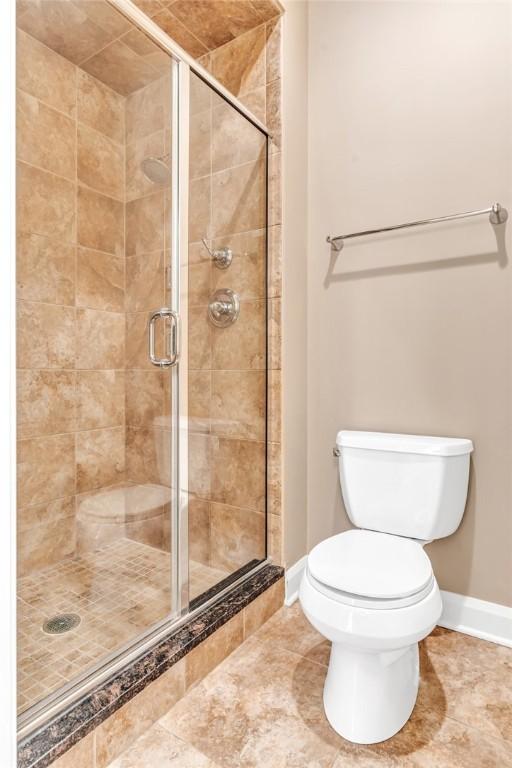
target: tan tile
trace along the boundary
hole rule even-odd
[[[120,370],[83,370],[77,372],[77,419],[78,429],[83,430],[97,429],[124,425],[125,403],[125,372]]]
[[[195,432],[210,432],[210,424],[211,371],[190,370],[188,378],[188,429]]]
[[[123,427],[82,432],[76,434],[76,455],[77,489],[79,493],[109,485],[112,485],[123,480],[125,476],[125,432]]]
[[[83,187],[79,185],[77,203],[78,231],[77,235],[79,244],[85,247],[110,253],[119,256],[124,256],[124,206],[122,202]]]
[[[265,517],[263,513],[212,502],[210,518],[210,564],[215,568],[221,568],[233,572],[252,561],[264,559],[265,555]]]
[[[270,297],[280,297],[282,293],[282,238],[281,225],[269,227],[268,234],[269,245],[268,248],[269,272],[269,284],[268,289]]]
[[[201,261],[189,265],[188,270],[188,302],[189,306],[205,306],[208,302],[211,294],[210,285],[210,278],[213,270],[211,261]]]
[[[21,507],[33,504],[38,504],[71,495],[75,492],[75,460],[74,435],[59,435],[47,437],[22,440],[18,442],[18,502]]]
[[[121,95],[126,97],[131,93],[144,87],[159,77],[159,71],[136,53],[130,47],[120,40],[116,40],[82,63],[81,68]]]
[[[126,206],[126,256],[136,255],[164,249],[164,193],[160,191],[149,196],[129,201]]]
[[[77,69],[77,117],[78,121],[104,134],[119,144],[123,144],[125,139],[125,99],[99,81],[82,70]]]
[[[77,172],[79,182],[98,191],[103,194],[120,200],[124,200],[124,151],[122,147],[103,134],[79,123],[78,128],[77,163]]]
[[[214,174],[212,178],[212,232],[214,237],[263,228],[266,221],[266,191],[264,167],[264,162],[258,161]]]
[[[70,243],[74,241],[75,233],[75,185],[69,181],[21,162],[17,166],[17,224],[18,230],[62,239],[63,242]]]
[[[209,369],[211,366],[211,348],[212,326],[208,323],[206,306],[190,308],[188,314],[188,361],[190,369]]]
[[[265,84],[265,28],[261,25],[259,28],[252,30],[212,53],[212,68],[214,76],[232,93],[236,96],[255,89]]]
[[[43,236],[27,233],[19,233],[17,237],[17,259],[16,263],[17,293],[18,299],[67,305],[74,305],[75,281],[75,251],[74,247]]]
[[[262,21],[266,21],[282,14],[283,12],[282,7],[280,7],[279,3],[274,0],[249,0],[261,17]]]
[[[281,443],[270,442],[267,444],[268,450],[268,476],[267,480],[268,484],[267,492],[268,508],[270,513],[279,515],[281,513],[282,491],[282,478],[281,455]]]
[[[461,655],[476,667],[483,667],[495,669],[497,665],[506,672],[512,671],[512,649],[471,636],[437,626],[433,631],[421,644],[429,654],[437,654],[448,656],[453,654],[457,656]]]
[[[508,683],[512,669],[512,652],[506,657],[496,656],[493,668],[473,662],[465,644],[461,641],[458,653],[447,654],[427,652],[421,654],[421,682],[418,700],[425,709],[439,709],[441,703],[448,716],[478,729],[492,738],[506,739],[512,741],[512,692]]]
[[[237,0],[225,0],[221,3],[216,3],[211,0],[197,0],[192,4],[184,0],[177,0],[171,4],[173,13],[192,29],[208,49],[215,49],[230,41],[261,23],[261,16],[255,7],[250,3]]]
[[[150,157],[155,157],[159,158],[164,157],[166,152],[165,147],[163,130],[159,130],[150,134],[128,144],[126,148],[126,200],[132,200],[153,193],[159,188],[145,176],[142,167],[143,160]]]
[[[428,712],[417,706],[408,722],[393,738],[381,743],[365,747],[362,753],[372,766],[377,764],[405,766],[409,768],[429,767],[450,768],[454,766],[466,766],[470,768],[481,768],[481,766],[512,766],[512,758],[509,744],[498,739],[489,739],[479,730],[446,717],[443,711]],[[335,768],[344,764],[339,757]],[[363,759],[357,765],[365,766]]]
[[[196,58],[206,53],[207,49],[188,28],[167,9],[165,9],[155,15],[153,19],[171,38],[188,52],[192,57]]]
[[[53,763],[54,768],[95,768],[94,763],[94,734],[92,733],[87,735],[63,755],[55,761]]]
[[[200,178],[211,173],[212,150],[212,114],[210,109],[199,112],[191,112],[189,123],[189,167],[190,179]]]
[[[190,72],[190,89],[189,100],[190,116],[195,115],[196,113],[205,111],[210,109],[212,100],[213,91],[204,81],[192,72]],[[204,62],[202,66],[206,66]]]
[[[264,124],[266,123],[266,88],[264,85],[249,92],[242,94],[240,97],[241,102],[247,107],[252,114]]]
[[[77,248],[76,296],[76,306],[120,312],[124,311],[124,276],[125,262],[122,258],[105,253],[83,248]]]
[[[188,479],[188,491],[202,499],[206,499],[210,498],[211,478],[210,440],[209,436],[198,433],[189,433],[188,440],[189,456]]]
[[[263,440],[265,436],[266,375],[264,371],[213,371],[212,376],[211,423],[212,433],[221,436],[226,436],[258,440]]]
[[[266,142],[265,135],[246,118],[229,104],[219,100],[218,104],[213,108],[212,117],[213,121],[212,128],[212,169],[214,173],[263,158],[266,150]]]
[[[126,372],[126,424],[135,427],[148,427],[159,426],[155,419],[164,415],[164,377],[169,375],[165,372],[156,369],[151,371],[131,370]]]
[[[268,432],[268,440],[278,443],[281,443],[281,370],[271,369],[268,373],[268,423],[269,427]]]
[[[125,317],[122,313],[106,312],[89,309],[78,309],[76,313],[77,329],[77,369],[120,369],[124,367],[125,355]]]
[[[127,20],[108,6],[104,9],[95,7],[104,4],[87,2],[64,3],[47,0],[43,3],[34,3],[22,16],[19,22],[22,29],[67,59],[75,63],[82,62],[99,50],[129,27]],[[99,11],[102,15],[100,21],[95,14]]]
[[[290,607],[283,607],[258,630],[257,635],[258,640],[268,643],[270,647],[278,647],[302,656],[324,666],[328,666],[330,655],[330,643],[314,629],[303,613],[298,600]],[[245,609],[246,613],[252,604]]]
[[[265,282],[266,260],[265,252],[266,244],[266,235],[265,230],[255,230],[257,231],[225,236],[211,241],[211,247],[216,250],[226,246],[232,249],[233,259],[229,269],[229,285],[238,295],[241,300],[265,298]],[[224,287],[226,283],[226,272],[215,268],[211,270],[212,286],[212,291]]]
[[[74,431],[76,427],[76,375],[74,371],[20,370],[17,377],[18,391],[18,436],[22,438],[69,432]]]
[[[46,524],[54,523],[63,518],[73,517],[75,513],[75,496],[67,496],[69,497],[60,498],[44,503],[31,506],[18,508],[17,513],[17,525],[18,531],[29,530],[36,526]]]
[[[284,601],[284,578],[281,578],[249,604],[243,611],[244,621],[244,638],[248,637],[265,624],[277,611],[283,607]]]
[[[130,313],[129,311],[126,315],[126,368],[141,368],[152,369],[153,367],[149,359],[148,350],[148,312]],[[156,344],[156,354],[159,355],[164,351]]]
[[[323,716],[322,695],[325,672],[324,667],[278,648],[272,648],[251,638],[220,667],[182,699],[161,722],[171,732],[225,766],[256,766],[261,765],[330,768],[341,745],[341,740],[332,730]]]
[[[210,505],[207,501],[191,498],[190,497],[188,507],[188,520],[189,554],[191,560],[208,565],[210,561]]]
[[[60,562],[64,558],[74,554],[76,545],[76,523],[74,511],[74,503],[71,504],[71,515],[59,517],[55,520],[35,525],[28,529],[19,529],[17,547],[17,567],[18,575],[22,576]]]
[[[171,458],[171,431],[161,429],[128,427],[126,437],[126,447],[127,477],[130,481],[140,483],[157,483],[170,486]]]
[[[282,223],[282,201],[281,178],[281,154],[277,152],[269,154],[268,177],[268,226],[270,227]]]
[[[75,5],[95,24],[104,30],[113,38],[117,37],[127,30],[131,28],[132,24],[125,16],[103,0],[96,2],[89,0],[74,0]]]
[[[209,176],[199,179],[191,180],[189,187],[189,242],[193,243],[209,237],[211,216],[211,179]]]
[[[144,12],[147,16],[153,17],[157,13],[163,9],[163,3],[158,0],[133,0],[134,4]]]
[[[267,85],[266,100],[266,125],[271,135],[270,152],[279,152],[281,148],[281,80],[278,79]]]
[[[76,110],[76,87],[75,66],[23,31],[17,30],[17,85],[26,92],[64,113],[73,116]]]
[[[153,310],[164,305],[165,301],[165,261],[163,251],[155,251],[151,253],[139,253],[126,259],[126,308],[136,312]]]
[[[109,768],[136,768],[143,765],[157,766],[161,768],[200,768],[220,768],[192,746],[187,744],[171,734],[157,723],[139,738],[131,747],[109,766]]]
[[[211,464],[212,468],[211,495],[212,500],[220,503],[242,508],[263,510],[265,502],[265,444],[261,442],[211,437]]]
[[[195,648],[185,657],[186,667],[186,687],[188,688],[200,681],[240,645],[243,639],[243,627],[242,614],[241,611]],[[168,716],[161,721],[165,725],[170,721]]]
[[[18,367],[45,368],[73,368],[75,363],[75,312],[74,308],[47,304],[43,304],[21,301],[18,305],[17,330],[17,349]]]
[[[266,80],[267,84],[281,77],[281,39],[282,23],[281,19],[275,19],[268,23],[266,29],[266,35],[267,39],[266,46]]]
[[[272,370],[281,369],[281,299],[276,298],[269,301],[268,335],[269,337],[269,348],[268,367]]]
[[[243,301],[240,304],[240,314],[236,323],[225,328],[213,328],[212,355],[214,369],[224,370],[241,369],[265,369],[265,302]],[[194,343],[190,339],[190,344]]]
[[[171,104],[171,82],[169,77],[162,77],[145,87],[129,95],[126,101],[126,143],[130,143],[168,127]]]
[[[96,768],[104,768],[115,758],[119,755],[141,734],[150,728],[152,724],[180,699],[185,689],[185,667],[183,659],[168,670],[101,724],[95,729],[96,743]]]
[[[268,520],[267,543],[267,554],[271,558],[273,563],[277,565],[284,565],[284,561],[282,549],[282,520],[279,510],[279,514],[270,513]]]
[[[145,33],[138,29],[134,28],[120,39],[140,57],[154,68],[155,70],[163,75],[167,74],[171,71],[172,63],[172,58],[161,48],[154,43]]]
[[[30,164],[75,181],[75,173],[76,124],[74,120],[46,105],[22,90],[17,91],[17,113],[16,118],[17,134],[16,149],[18,158]]]

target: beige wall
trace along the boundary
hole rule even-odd
[[[284,532],[283,553],[284,565],[290,566],[303,556],[307,549],[307,416],[306,368],[307,302],[307,106],[307,35],[308,7],[305,1],[291,0],[285,4],[285,13],[282,20],[283,31],[283,246],[285,257],[283,261],[283,414],[283,509]]]
[[[512,312],[511,225],[506,232],[507,258],[486,218],[351,242],[332,265],[325,235],[484,207],[496,199],[512,207],[512,128],[511,5],[495,3],[344,3],[316,2],[310,4],[309,124],[308,383],[308,547],[349,525],[341,504],[336,462],[331,455],[337,430],[345,428],[463,436],[474,440],[469,501],[461,528],[452,536],[428,547],[441,588],[512,606]]]

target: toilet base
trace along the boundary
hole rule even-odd
[[[333,643],[323,697],[326,716],[334,730],[349,741],[362,744],[373,744],[388,739],[398,732],[409,719],[416,701],[419,683],[419,652],[417,643],[398,650],[378,652],[358,652],[341,643]]]

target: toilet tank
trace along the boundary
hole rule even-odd
[[[344,503],[350,520],[356,527],[425,540],[437,539],[450,535],[458,528],[465,508],[468,486],[470,453],[474,449],[470,439],[353,431],[338,432],[336,443],[339,460],[339,475]]]

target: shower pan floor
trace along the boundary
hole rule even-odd
[[[121,539],[113,543],[65,561],[18,580],[18,712],[22,711],[61,687],[168,615],[171,601],[170,581],[171,573],[169,553],[129,539]],[[198,597],[227,576],[227,572],[190,560],[190,598]],[[81,621],[73,630],[59,634],[46,634],[42,628],[47,620],[60,614],[77,614]]]

